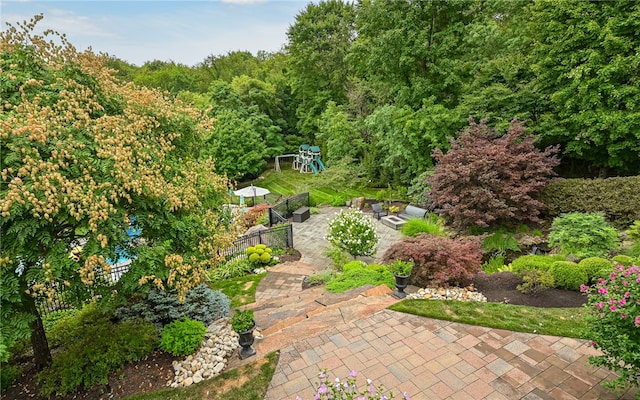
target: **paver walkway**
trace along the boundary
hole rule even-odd
[[[319,371],[326,368],[331,379],[347,377],[352,370],[358,371],[358,388],[366,387],[366,379],[372,379],[376,385],[382,384],[401,398],[404,391],[412,399],[528,399],[634,399],[634,392],[630,391],[617,396],[602,387],[601,382],[613,376],[605,369],[588,365],[588,356],[596,354],[586,341],[567,338],[513,332],[430,319],[391,311],[385,308],[397,300],[379,288],[358,293],[354,300],[335,299],[335,304],[317,298],[322,292],[301,290],[303,277],[326,267],[329,261],[321,254],[327,221],[333,214],[333,209],[324,209],[322,213],[314,215],[304,223],[294,225],[294,245],[303,255],[302,262],[282,265],[267,276],[259,286],[256,295],[256,318],[271,326],[263,329],[264,339],[257,340],[255,345],[259,357],[279,348],[281,353],[277,368],[266,395],[265,400],[313,399]],[[384,237],[384,249],[400,238],[397,232],[378,223],[378,233]],[[274,317],[294,314],[297,308],[300,312],[291,325],[280,327]]]

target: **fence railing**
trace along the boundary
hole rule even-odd
[[[282,222],[285,222],[292,216],[293,212],[301,207],[310,207],[310,197],[308,192],[305,192],[286,199],[270,208],[269,211],[269,224],[272,226]]]
[[[246,248],[260,244],[264,244],[273,249],[287,249],[293,246],[293,229],[291,224],[287,224],[273,227],[269,229],[258,231],[240,238],[234,242],[233,246],[221,253],[228,259],[239,257],[247,258]]]

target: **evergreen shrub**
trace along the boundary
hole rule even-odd
[[[561,253],[565,254],[569,254],[581,259],[589,257],[606,257],[610,251],[617,249],[619,246],[619,235],[618,231],[609,225],[602,214],[589,214],[577,213],[572,213],[564,214],[558,217],[554,218],[548,238],[550,247],[558,247]]]
[[[619,228],[627,227],[635,220],[640,220],[640,175],[630,177],[615,177],[603,179],[561,179],[555,180],[544,189],[542,196],[543,201],[547,207],[549,215],[553,217],[570,212],[593,213],[601,213],[606,216],[606,219]]]
[[[535,294],[551,288],[555,287],[555,281],[553,276],[548,270],[532,269],[522,271],[521,276],[523,280],[523,283],[517,286],[517,290],[524,294]]]
[[[175,291],[161,291],[155,288],[150,290],[146,299],[138,303],[128,306],[118,308],[114,314],[117,319],[125,321],[132,321],[138,319],[142,319],[150,322],[161,328],[174,321],[179,320],[186,316],[192,319],[200,321],[207,326],[217,319],[229,316],[230,310],[230,299],[220,291],[214,291],[203,283],[189,290],[186,295],[184,303],[179,300]]]
[[[622,265],[626,267],[633,265],[636,262],[634,258],[626,255],[618,255],[612,258],[612,262]]]
[[[553,263],[557,261],[563,261],[567,259],[561,255],[524,255],[511,262],[509,270],[514,273],[521,275],[525,271],[536,269],[544,271],[549,270]]]
[[[466,237],[453,239],[420,233],[414,237],[407,237],[394,244],[384,253],[382,260],[386,263],[391,263],[398,259],[415,262],[409,281],[410,284],[420,287],[427,287],[435,285],[466,285],[480,269],[482,264],[482,250],[480,246],[480,239],[476,237]]]
[[[578,263],[579,267],[583,269],[587,275],[588,281],[590,283],[594,283],[599,277],[603,276],[603,273],[607,273],[611,271],[614,266],[612,262],[606,259],[598,257],[589,257],[582,260]]]
[[[431,186],[431,198],[435,207],[441,209],[443,214],[451,221],[452,225],[461,230],[471,226],[507,226],[516,222],[538,222],[540,213],[544,206],[540,198],[541,192],[554,174],[553,169],[559,162],[556,156],[558,147],[550,147],[543,151],[536,149],[533,136],[523,136],[524,126],[516,120],[512,121],[506,134],[500,136],[495,129],[488,127],[483,120],[479,125],[470,117],[468,128],[456,139],[452,139],[449,151],[445,154],[437,148],[433,155],[437,162],[435,173],[426,179]]]
[[[571,261],[555,261],[549,270],[549,272],[553,277],[556,286],[565,289],[578,291],[582,285],[586,285],[588,282],[587,272],[576,263]]]
[[[205,337],[207,329],[201,321],[193,320],[185,317],[181,320],[174,321],[166,326],[161,333],[160,349],[166,352],[177,356],[193,354],[201,345]]]

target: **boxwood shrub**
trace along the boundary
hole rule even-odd
[[[548,271],[556,261],[566,261],[565,257],[561,255],[524,255],[514,260],[510,265],[510,270],[515,273],[521,275],[525,271],[537,269],[543,271]]]
[[[570,212],[595,213],[603,213],[608,221],[618,228],[626,228],[635,220],[640,220],[640,175],[630,177],[617,177],[602,179],[558,179],[547,185],[542,195],[542,199],[547,208],[547,212],[551,217]]]
[[[597,278],[609,273],[613,267],[613,263],[606,259],[598,257],[589,257],[580,261],[578,264],[586,273],[590,284],[598,280]]]
[[[554,279],[556,287],[564,288],[565,289],[578,291],[581,285],[589,283],[588,282],[587,272],[576,263],[569,261],[555,261],[549,270]]]

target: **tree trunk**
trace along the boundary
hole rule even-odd
[[[41,370],[51,364],[52,358],[45,332],[41,317],[36,305],[35,299],[31,296],[27,294],[23,294],[22,299],[23,311],[35,316],[34,320],[31,324],[31,342],[34,354],[34,360],[37,370]]]

